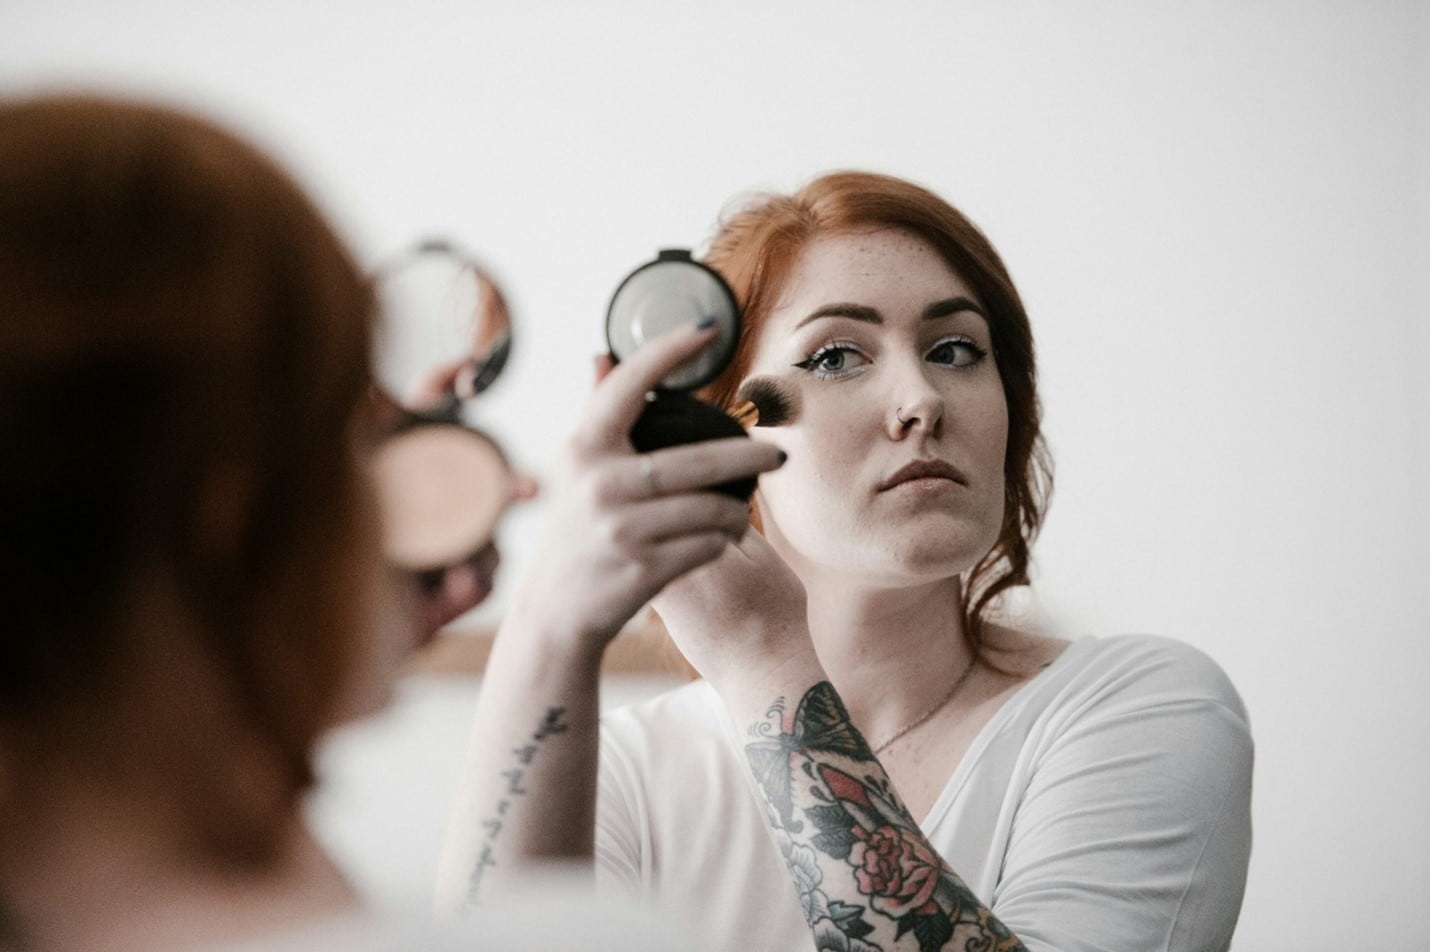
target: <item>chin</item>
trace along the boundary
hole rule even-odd
[[[970,532],[967,525],[955,528],[930,526],[921,530],[915,530],[889,541],[883,552],[882,565],[899,577],[928,581],[954,577],[970,570],[986,555],[996,541],[996,532]]]

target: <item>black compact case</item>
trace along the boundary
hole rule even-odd
[[[723,437],[749,437],[744,428],[724,410],[694,397],[692,392],[712,382],[729,365],[738,343],[741,323],[738,304],[732,291],[716,272],[693,258],[687,249],[664,249],[651,261],[637,268],[622,281],[613,296],[607,312],[606,333],[609,350],[617,361],[625,359],[645,342],[673,328],[714,319],[716,336],[702,352],[667,376],[647,398],[646,406],[629,433],[632,444],[639,453]],[[756,478],[747,477],[717,486],[713,489],[747,501],[755,489]]]

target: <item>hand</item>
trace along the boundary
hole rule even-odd
[[[465,357],[459,360],[442,364],[419,376],[403,395],[403,405],[417,412],[430,412],[442,406],[443,402],[458,392],[471,397],[471,384],[475,371],[471,357]]]
[[[441,569],[422,573],[412,579],[412,603],[421,644],[427,642],[442,628],[482,603],[491,594],[500,557],[493,541],[466,561]],[[404,396],[403,409],[419,413],[434,411],[464,386],[470,392],[473,369],[470,357],[436,367],[419,377]],[[511,478],[511,503],[528,500],[537,496],[538,486],[533,478],[516,471]]]
[[[726,685],[748,682],[795,659],[807,664],[815,655],[807,624],[805,589],[797,576],[759,532],[750,531],[713,563],[690,573],[666,587],[652,603],[677,646],[694,667],[723,694]]]
[[[423,642],[433,636],[443,627],[483,602],[491,593],[500,559],[495,543],[489,543],[477,555],[459,564],[413,577],[415,606]],[[528,498],[535,493],[535,483],[522,476],[520,491],[524,494],[519,498]]]
[[[673,579],[721,555],[731,542],[744,536],[748,523],[745,503],[704,488],[779,467],[784,455],[771,445],[743,438],[711,441],[636,455],[627,436],[643,407],[647,391],[712,340],[713,330],[689,327],[673,330],[646,345],[618,366],[606,367],[574,436],[568,441],[555,483],[546,537],[508,615],[525,627],[597,656],[632,615]]]

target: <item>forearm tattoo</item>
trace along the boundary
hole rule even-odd
[[[537,729],[531,734],[528,742],[512,749],[512,766],[501,773],[505,786],[492,815],[482,821],[481,828],[484,834],[476,863],[468,883],[466,902],[468,906],[476,905],[482,880],[487,870],[496,866],[495,846],[503,828],[505,818],[517,801],[529,793],[525,783],[526,771],[538,754],[541,746],[551,736],[565,732],[568,726],[564,721],[565,707],[553,707],[548,709]]]
[[[817,949],[877,952],[888,949],[955,950],[962,952],[1017,952],[1025,947],[979,900],[933,849],[901,801],[830,683],[822,682],[810,689],[787,720],[783,697],[766,712],[766,719],[751,726],[746,755],[765,800],[774,837],[796,886]]]

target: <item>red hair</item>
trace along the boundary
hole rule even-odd
[[[6,549],[0,572],[7,631],[0,641],[0,735],[35,766],[76,765],[117,771],[176,793],[201,842],[232,859],[262,859],[313,777],[309,759],[315,739],[336,718],[369,626],[366,595],[377,556],[368,488],[357,459],[355,436],[369,381],[371,291],[363,274],[303,192],[266,156],[210,123],[166,108],[112,100],[58,96],[0,102],[0,526]],[[258,789],[217,744],[240,739],[266,754],[273,779]]]
[[[1041,524],[1051,490],[1051,462],[1041,436],[1033,341],[1027,314],[1003,262],[985,236],[964,215],[929,190],[892,176],[843,170],[821,176],[791,195],[764,194],[723,217],[704,260],[728,281],[742,308],[743,326],[733,361],[721,376],[703,391],[703,397],[727,408],[751,366],[759,334],[805,248],[822,236],[874,229],[899,229],[923,239],[970,285],[986,308],[993,346],[1008,409],[1008,435],[1004,469],[1005,503],[998,540],[969,573],[964,603],[964,630],[975,653],[982,647],[987,613],[1003,592],[1029,583],[1030,546]]]

